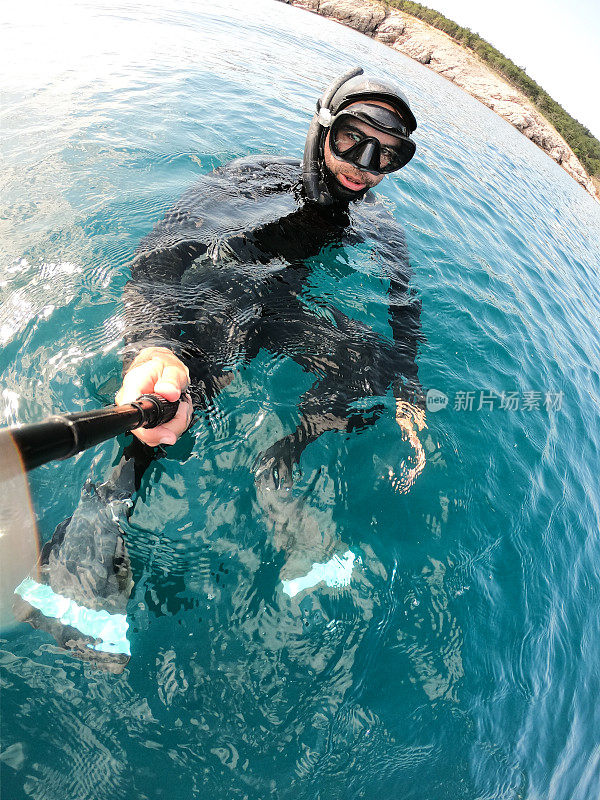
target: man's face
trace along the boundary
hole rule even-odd
[[[325,165],[343,187],[352,191],[359,191],[376,186],[382,181],[385,175],[374,175],[361,169],[355,165],[337,158],[332,151],[329,142],[331,133],[328,131],[324,146],[324,157]],[[367,136],[377,138],[381,145],[396,145],[399,141],[394,137],[377,130],[360,120],[353,120],[353,125]],[[369,104],[396,111],[392,105],[383,102],[369,100]],[[357,102],[349,105],[348,109],[361,103]]]

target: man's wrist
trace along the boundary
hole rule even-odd
[[[426,405],[426,396],[420,383],[416,380],[407,380],[398,380],[392,387],[394,396],[397,401],[404,401],[420,408],[425,409]]]
[[[183,349],[179,343],[166,340],[163,338],[151,338],[132,342],[127,342],[126,346],[122,352],[123,366],[123,374],[126,374],[134,364],[138,366],[150,360],[154,357],[161,356],[168,358],[171,356],[182,361]]]
[[[139,351],[129,366],[129,369],[140,365],[152,360],[153,358],[158,357],[164,360],[172,361],[174,363],[183,363],[177,354],[167,347],[163,346],[149,346]]]

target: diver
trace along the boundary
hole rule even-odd
[[[397,478],[397,491],[407,491],[424,467],[425,455],[416,432],[424,426],[423,398],[415,361],[420,337],[420,302],[409,287],[410,272],[404,231],[370,192],[385,176],[404,167],[414,155],[416,120],[402,91],[387,80],[369,78],[356,69],[333,83],[321,97],[307,137],[303,161],[265,156],[240,158],[200,178],[141,242],[131,265],[131,277],[124,289],[125,323],[124,377],[116,402],[126,403],[152,391],[180,404],[174,420],[153,430],[138,429],[110,478],[99,486],[88,480],[73,516],[60,525],[41,551],[40,582],[29,581],[17,589],[17,617],[50,632],[62,648],[109,671],[120,672],[129,660],[127,605],[133,584],[125,542],[125,525],[144,471],[162,451],[160,445],[171,445],[189,428],[194,410],[209,411],[216,395],[232,381],[236,371],[263,350],[293,359],[315,382],[300,399],[297,428],[264,450],[254,465],[258,499],[274,526],[273,546],[287,558],[279,577],[292,594],[300,585],[297,575],[338,552],[338,566],[350,563],[332,514],[319,516],[289,491],[304,448],[326,431],[353,431],[374,423],[386,408],[382,400],[391,387],[394,395],[396,420],[415,451],[414,463]],[[388,294],[390,336],[384,336],[310,292],[311,259],[325,250],[368,243],[371,265]]]
[[[293,469],[307,445],[327,430],[347,431],[373,423],[384,409],[379,402],[360,414],[355,409],[358,399],[382,397],[391,385],[396,399],[396,419],[417,451],[417,471],[425,461],[415,430],[424,424],[415,356],[420,337],[420,304],[408,286],[410,274],[404,233],[391,215],[375,204],[369,190],[408,163],[416,151],[412,134],[418,126],[405,94],[390,81],[367,77],[357,68],[334,82],[319,99],[306,141],[303,163],[289,158],[250,157],[238,159],[201,178],[139,245],[124,294],[127,345],[123,383],[116,402],[128,402],[145,392],[155,391],[171,401],[182,400],[175,419],[151,431],[139,429],[134,434],[148,446],[172,445],[190,424],[193,408],[207,408],[218,392],[232,380],[235,368],[253,358],[261,348],[291,357],[317,381],[300,401],[300,421],[294,431],[270,447],[257,461],[256,478],[269,488],[290,487]],[[391,339],[376,335],[369,327],[348,317],[331,304],[315,313],[306,302],[305,289],[311,271],[306,261],[326,247],[367,242],[378,254],[382,280],[388,280]]]

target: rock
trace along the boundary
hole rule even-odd
[[[371,2],[356,2],[356,0],[321,0],[319,4],[318,13],[324,16],[333,18],[342,23],[358,31],[372,36],[378,26],[386,17],[386,11],[380,4]]]
[[[559,164],[561,164],[568,159],[568,154],[565,149],[565,148],[559,145],[554,147],[548,151],[548,155],[552,158]]]
[[[430,64],[434,50],[429,43],[411,37],[405,38],[393,45],[394,48],[416,60],[422,64],[426,65]]]
[[[404,34],[406,26],[405,17],[397,11],[391,11],[378,26],[374,33],[374,38],[385,44],[393,44],[398,38]]]
[[[289,4],[293,5],[318,13],[319,9],[320,0],[279,0]]]

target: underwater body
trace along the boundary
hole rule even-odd
[[[598,270],[600,207],[549,158],[490,111],[420,65],[337,24],[274,2],[216,4],[209,13],[186,3],[170,12],[158,3],[41,8],[35,26],[15,8],[6,23],[14,44],[3,54],[12,65],[6,92],[3,254],[1,267],[2,413],[7,425],[110,403],[120,382],[125,322],[123,292],[138,244],[197,179],[241,156],[299,157],[316,99],[332,77],[355,65],[396,77],[407,92],[419,122],[416,158],[375,190],[378,204],[404,228],[424,338],[417,355],[420,383],[448,398],[419,434],[428,460],[408,492],[397,487],[414,454],[395,422],[391,395],[376,423],[350,433],[330,431],[304,451],[294,486],[277,510],[261,504],[252,469],[258,455],[296,426],[300,399],[314,381],[292,358],[263,350],[232,379],[190,431],[145,473],[129,519],[121,519],[134,584],[126,607],[130,658],[120,675],[98,671],[61,650],[48,632],[21,625],[2,633],[2,788],[7,797],[267,797],[596,798],[600,787],[598,687],[600,516],[598,481],[600,358]],[[389,301],[368,241],[327,250],[311,259],[308,297],[386,335]],[[43,543],[77,508],[88,477],[98,486],[110,476],[124,440],[32,472],[31,491]],[[277,511],[296,523],[284,548],[273,518]],[[327,547],[314,562],[311,547],[319,540]],[[287,551],[296,558],[293,572],[285,573]]]

